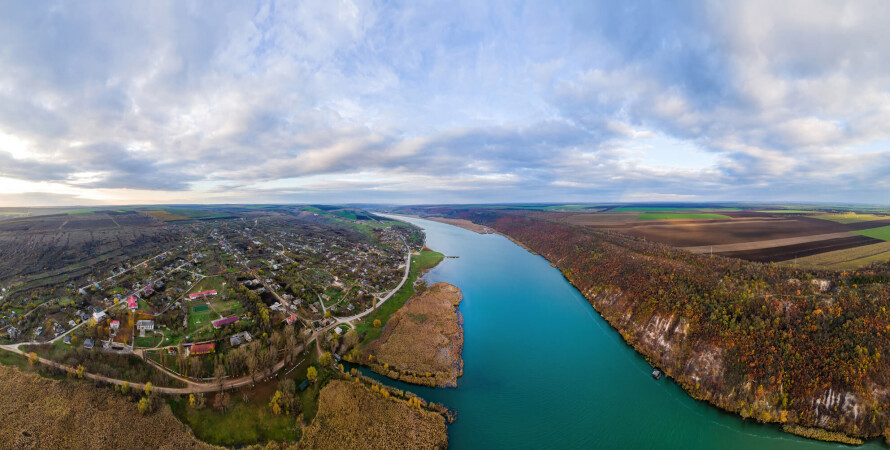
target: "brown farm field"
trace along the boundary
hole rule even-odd
[[[873,263],[882,263],[890,261],[890,242],[883,242],[874,244],[847,249],[828,252],[801,258],[794,262],[801,267],[806,267],[836,269],[855,269],[867,266]]]
[[[726,211],[727,219],[711,219],[636,221],[635,214],[558,213],[538,213],[538,217],[573,225],[612,230],[620,233],[685,249],[697,253],[711,253],[758,262],[775,262],[807,257],[828,252],[841,251],[876,244],[880,240],[855,233],[859,231],[880,227],[890,224],[887,216],[845,213],[815,215],[774,213],[759,211]]]

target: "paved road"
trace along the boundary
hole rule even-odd
[[[198,383],[163,370],[170,376],[186,383],[187,388],[153,387],[154,392],[169,394],[177,394],[208,393],[237,388],[254,384],[254,378],[249,376],[226,380],[222,384],[214,382],[210,383]],[[128,381],[85,372],[84,378],[100,381],[111,384],[122,385]],[[75,371],[73,367],[40,357],[38,357],[39,363],[68,371]],[[27,354],[18,348],[19,344],[13,345],[2,345],[0,348],[27,357]],[[276,373],[284,367],[286,362],[282,360],[273,366],[272,374]],[[131,388],[141,390],[145,388],[143,383],[130,383]],[[154,362],[146,359],[152,364],[160,369]],[[300,351],[304,351],[305,345]]]
[[[347,317],[337,318],[335,323],[328,327],[328,328],[348,322],[351,326],[352,321],[363,317],[373,312],[400,290],[409,277],[411,262],[411,251],[407,244],[403,241],[407,252],[405,268],[405,272],[401,281],[394,289],[380,299],[375,306],[361,313]]]

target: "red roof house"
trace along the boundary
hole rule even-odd
[[[215,290],[207,290],[209,291],[204,291],[191,294],[189,296],[190,299],[195,299],[200,297],[209,296],[213,296],[217,295],[217,291]]]
[[[239,320],[238,316],[234,316],[230,317],[216,320],[212,322],[213,327],[218,329],[222,327],[223,326],[237,322]]]
[[[189,351],[190,355],[199,355],[210,354],[215,352],[215,343],[208,343],[206,344],[200,344],[192,345]]]
[[[137,300],[135,296],[130,296],[132,297],[127,298],[127,304],[128,308],[133,309],[137,309],[138,305]]]

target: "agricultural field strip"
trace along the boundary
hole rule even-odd
[[[740,225],[756,223],[796,222],[796,219],[766,219],[760,218],[749,220],[741,218],[730,220],[718,220],[710,219],[706,222],[678,223],[664,223],[642,224],[636,225],[640,222],[632,222],[633,226],[632,228],[663,228],[686,227],[718,226],[733,225]]]
[[[882,242],[882,243],[847,249],[828,252],[797,259],[795,263],[802,265],[841,268],[854,268],[865,264],[883,259],[890,259],[890,242]]]
[[[729,244],[709,245],[686,247],[681,248],[694,253],[707,253],[712,251],[719,253],[725,252],[755,250],[821,241],[826,240],[853,237],[858,235],[851,232],[839,232],[834,233],[778,239]]]

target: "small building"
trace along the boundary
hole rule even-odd
[[[338,327],[334,329],[334,332],[338,335],[342,335],[343,333],[342,328]]]
[[[132,297],[127,298],[127,307],[130,309],[134,310],[138,308],[138,304],[137,299],[135,296],[130,296]]]
[[[118,330],[120,327],[120,322],[117,320],[112,320],[110,323],[110,328],[113,330]]]
[[[288,325],[292,325],[297,319],[297,315],[293,314],[291,315],[285,319],[285,321]]]
[[[92,317],[94,321],[98,324],[102,322],[108,318],[108,317],[105,312],[101,311],[97,312],[94,312]]]
[[[300,391],[304,391],[307,388],[309,384],[309,380],[308,379],[301,382],[301,384],[299,386]]]
[[[145,332],[154,330],[155,325],[153,320],[138,320],[136,326],[137,330],[139,330],[141,338],[145,336]]]
[[[215,352],[215,343],[208,343],[206,344],[196,344],[191,346],[189,350],[189,355],[202,355],[211,354]]]
[[[70,335],[66,335],[63,339],[63,343],[69,345],[72,343],[72,338]]]
[[[252,336],[247,331],[243,331],[243,332],[235,334],[230,337],[230,345],[233,347],[238,347],[244,343],[252,341]]]
[[[11,340],[13,340],[17,338],[19,334],[19,330],[14,327],[10,326],[7,331],[8,335]]]
[[[211,322],[214,328],[218,329],[222,327],[236,322],[239,320],[238,316],[231,316],[231,317],[220,319]]]
[[[84,342],[83,347],[86,349],[93,349],[94,347],[94,340],[91,338],[87,338]]]

